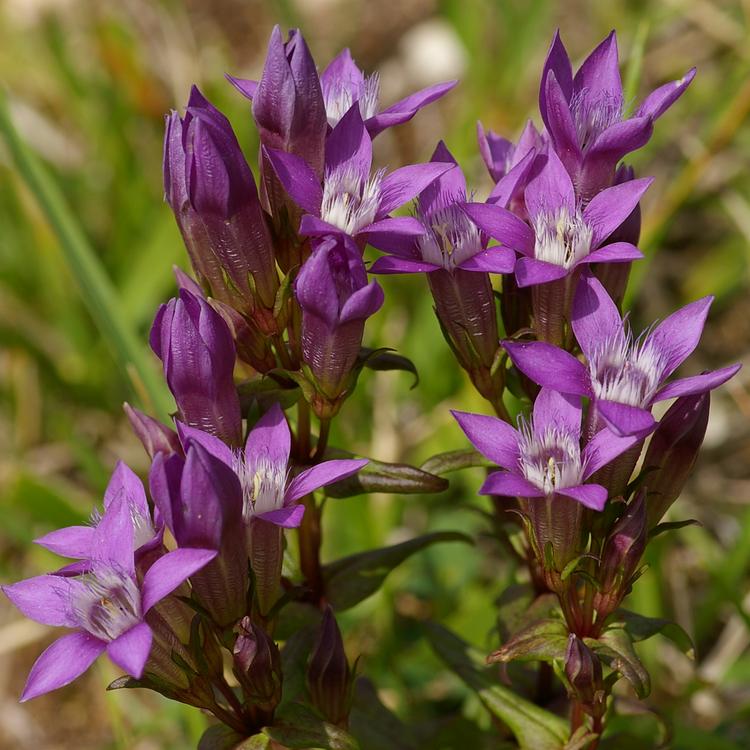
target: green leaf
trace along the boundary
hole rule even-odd
[[[495,465],[477,451],[472,449],[465,449],[436,454],[425,461],[420,467],[421,470],[435,475],[440,475],[468,468],[479,467],[490,467]]]
[[[347,609],[357,604],[376,592],[393,569],[417,552],[439,542],[463,542],[471,544],[472,540],[460,532],[442,531],[421,536],[393,546],[371,550],[346,557],[323,566],[326,595],[332,606],[338,611]]]
[[[349,722],[350,729],[365,750],[418,750],[420,744],[411,736],[410,729],[395,715],[383,705],[374,686],[366,678],[359,678],[356,682],[352,709]]]
[[[341,498],[376,492],[399,494],[437,493],[446,490],[449,485],[448,480],[407,464],[386,463],[370,459],[368,464],[356,474],[326,487],[326,494],[331,497]]]
[[[536,621],[532,623],[513,635],[501,648],[488,657],[488,663],[498,662],[507,663],[513,661],[538,661],[551,662],[558,659],[564,659],[568,640],[568,630],[565,624],[561,620],[550,618]]]
[[[563,750],[585,750],[590,746],[592,742],[598,735],[591,732],[585,726],[581,726],[570,738],[568,742],[564,746]]]
[[[324,721],[308,708],[300,704],[290,704],[280,718],[278,724],[263,729],[263,733],[290,750],[305,750],[311,748],[320,748],[326,750],[359,750],[359,746],[356,740],[349,734],[340,728]]]
[[[122,373],[132,384],[134,393],[150,402],[147,406],[165,419],[173,409],[172,401],[152,362],[148,359],[145,345],[140,341],[122,309],[116,290],[73,213],[68,206],[61,191],[35,154],[25,144],[14,127],[4,95],[0,91],[0,134],[12,156],[19,174],[35,198],[56,236],[72,274],[76,280],[83,299],[103,338],[111,348]]]
[[[203,734],[199,742],[197,750],[265,750],[268,746],[270,740],[268,736],[262,734],[258,734],[248,738],[244,738],[233,730],[225,725],[215,725],[208,728]]]
[[[682,528],[694,525],[701,526],[703,525],[696,519],[688,519],[686,520],[660,523],[650,530],[648,536],[650,540],[664,533],[674,530],[678,530]]]
[[[279,403],[282,409],[288,409],[298,401],[302,394],[301,388],[297,385],[286,386],[271,377],[264,377],[241,383],[238,387],[238,391],[243,412],[257,404],[262,413],[275,403]]]
[[[416,367],[412,361],[406,357],[398,354],[392,350],[385,348],[374,350],[363,347],[360,351],[359,358],[359,365],[377,371],[402,371],[410,373],[414,376],[414,381],[412,384],[411,389],[415,388],[419,382],[419,376]]]
[[[620,627],[625,629],[633,642],[637,642],[647,640],[655,635],[660,634],[670,640],[691,659],[695,659],[695,646],[689,634],[678,624],[668,619],[647,617],[621,608],[614,615],[614,620],[610,627]]]
[[[506,724],[515,736],[522,750],[561,750],[567,741],[569,732],[568,723],[561,718],[531,703],[497,682],[497,677],[484,667],[482,655],[454,634],[436,623],[428,623],[426,627],[428,638],[435,652],[469,687],[475,691],[486,708],[496,717]]]
[[[584,642],[604,660],[612,669],[620,674],[630,682],[639,698],[644,698],[650,693],[650,676],[635,652],[632,639],[624,628],[614,628],[606,631],[597,639],[585,638]]]

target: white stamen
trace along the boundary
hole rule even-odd
[[[572,96],[570,107],[578,137],[579,144],[583,150],[590,146],[598,137],[603,132],[609,127],[622,119],[624,102],[621,96],[617,96],[609,92],[600,92],[597,96],[593,96],[589,90],[583,89]]]
[[[419,217],[427,228],[426,233],[419,238],[418,245],[423,260],[442,266],[447,270],[451,270],[483,249],[481,234],[476,225],[453,203],[436,210],[427,216]]]
[[[602,342],[592,354],[588,364],[594,392],[597,398],[626,404],[638,407],[647,406],[661,384],[666,364],[663,353],[649,339],[646,331],[634,340],[631,330],[627,328],[623,334],[617,334]]]
[[[264,513],[282,508],[287,480],[287,469],[272,461],[265,455],[257,456],[251,463],[246,460],[244,451],[236,451],[233,455],[233,462],[232,467],[239,478],[243,494],[243,517],[246,523],[255,515]]]
[[[524,477],[547,496],[559,489],[576,486],[582,483],[584,467],[578,438],[563,429],[550,425],[541,434],[535,431],[532,425],[521,419],[518,426],[521,437],[519,444],[519,464]]]
[[[350,235],[355,234],[358,230],[374,221],[381,199],[381,185],[385,170],[379,170],[366,181],[352,165],[344,165],[325,174],[321,212],[322,219]]]
[[[86,587],[79,592],[77,588],[72,603],[73,611],[83,629],[96,637],[106,641],[114,640],[142,620],[141,605],[141,595],[135,580],[128,574],[112,568],[101,568],[83,576],[79,579]]]
[[[581,214],[577,212],[571,215],[565,207],[560,207],[554,212],[542,212],[534,219],[535,239],[534,258],[569,269],[590,253],[593,230],[583,219]]]
[[[335,127],[354,102],[358,102],[362,119],[367,120],[378,112],[380,82],[378,73],[375,73],[365,79],[363,84],[357,84],[349,80],[339,80],[324,93],[324,101],[328,123],[331,127]]]

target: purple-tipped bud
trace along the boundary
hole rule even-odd
[[[184,120],[174,113],[167,120],[164,161],[165,196],[173,210],[182,233],[196,274],[210,287],[212,295],[240,309],[244,314],[254,317],[267,332],[275,332],[272,311],[278,283],[274,254],[265,216],[261,208],[254,179],[229,122],[224,115],[204,98],[197,88],[193,87]]]
[[[601,715],[604,707],[604,696],[602,666],[600,660],[585,644],[580,638],[571,633],[569,637],[565,660],[565,673],[575,696],[589,715]]]
[[[649,529],[655,526],[678,497],[692,471],[705,435],[710,411],[710,392],[701,394],[679,397],[662,418],[651,440],[643,465],[647,495],[646,503]]]
[[[282,674],[280,652],[274,641],[257,625],[246,616],[241,621],[238,635],[233,648],[233,670],[243,690],[247,701],[270,716],[281,700],[282,682]]]
[[[243,316],[232,307],[218,300],[213,300],[212,305],[225,321],[229,327],[234,341],[237,355],[241,361],[245,362],[261,373],[266,373],[276,367],[276,360],[269,344],[269,337],[261,332],[254,323]]]
[[[641,490],[630,503],[621,517],[615,524],[604,546],[597,578],[600,586],[594,597],[594,606],[598,615],[598,619],[602,621],[617,608],[630,589],[633,577],[637,570],[646,545],[648,528],[646,513],[645,492]]]
[[[327,240],[319,245],[300,271],[295,288],[297,299],[302,309],[302,349],[303,361],[310,368],[320,399],[320,404],[313,404],[320,416],[333,416],[345,396],[349,379],[360,351],[366,319],[379,310],[384,300],[382,289],[376,281],[368,283],[366,271],[359,252],[350,240],[342,237]]]
[[[241,415],[238,395],[233,380],[235,349],[230,330],[220,315],[204,300],[182,289],[180,295],[160,307],[151,330],[150,339],[151,348],[162,361],[165,378],[178,406],[181,421],[215,435],[231,445],[239,445],[241,441]]]
[[[242,516],[243,502],[242,488],[236,474],[225,464],[196,442],[189,441],[185,459],[176,454],[166,457],[162,454],[157,455],[152,465],[149,480],[151,494],[162,518],[172,533],[180,547],[194,547],[217,550],[220,554],[192,578],[193,588],[201,603],[220,626],[229,626],[238,620],[245,611],[248,585],[248,565]]]
[[[161,452],[168,455],[174,453],[182,453],[180,442],[176,432],[127,403],[124,403],[123,407],[133,430],[151,459],[155,457],[157,453]]]
[[[333,724],[341,725],[346,723],[351,705],[353,681],[354,675],[348,664],[341,635],[332,610],[329,605],[324,614],[320,632],[308,666],[307,683],[313,705]]]

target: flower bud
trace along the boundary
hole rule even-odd
[[[611,531],[603,549],[597,578],[600,586],[594,597],[594,606],[601,621],[614,611],[628,592],[646,546],[647,536],[647,526],[645,492],[641,491],[630,503]]]
[[[693,468],[705,435],[710,411],[710,392],[679,397],[663,417],[652,437],[643,465],[645,476],[644,484],[647,491],[648,528],[653,528],[661,519],[680,494]]]
[[[151,330],[150,339],[151,348],[162,361],[165,377],[177,404],[181,421],[216,435],[230,445],[238,445],[241,441],[241,417],[239,399],[233,380],[235,350],[230,330],[219,314],[204,300],[182,289],[178,297],[160,307]]]
[[[297,299],[302,309],[302,356],[312,375],[317,396],[313,406],[320,417],[333,416],[346,396],[350,378],[361,348],[365,320],[379,310],[384,299],[381,287],[375,281],[368,283],[366,271],[359,252],[350,240],[342,237],[326,240],[319,245],[300,271],[295,288]]]
[[[565,674],[573,691],[574,696],[583,706],[585,711],[592,715],[601,715],[604,708],[604,695],[602,666],[598,657],[572,632],[569,636],[565,659]]]
[[[353,682],[354,676],[348,665],[341,635],[330,605],[324,613],[320,632],[309,662],[307,674],[307,682],[313,704],[332,724],[341,725],[346,723],[351,706]]]
[[[246,616],[241,621],[238,635],[233,648],[233,670],[242,688],[248,702],[271,714],[281,700],[282,684],[281,658],[277,645],[263,630]]]
[[[270,233],[260,204],[254,179],[228,120],[193,87],[184,120],[173,114],[168,120],[165,142],[165,195],[175,214],[196,273],[211,289],[211,294],[253,318],[266,333],[276,333],[276,328],[272,313],[278,282]]]
[[[213,300],[212,305],[222,317],[229,327],[233,337],[237,354],[240,360],[250,365],[259,372],[266,373],[276,367],[276,360],[269,344],[269,338],[260,331],[251,320],[244,317],[234,308],[218,300]]]

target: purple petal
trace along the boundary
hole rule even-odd
[[[375,281],[372,282],[352,293],[341,308],[339,320],[341,324],[357,320],[364,320],[375,314],[382,306],[384,302],[384,293],[381,286]]]
[[[642,253],[636,246],[626,242],[616,242],[604,246],[590,253],[579,261],[577,265],[595,263],[628,262],[644,258]]]
[[[568,275],[569,271],[564,267],[534,258],[524,256],[518,259],[515,268],[515,274],[517,283],[520,288],[547,283],[561,279]]]
[[[636,444],[640,438],[634,435],[624,436],[618,436],[607,428],[599,431],[586,445],[583,452],[585,467],[583,478],[585,480],[597,471],[608,464]]]
[[[708,392],[720,386],[734,376],[741,368],[742,364],[735,364],[718,370],[676,380],[659,390],[652,401],[657,402],[671,398]]]
[[[367,236],[368,243],[379,249],[382,245],[378,244],[380,237],[387,235],[399,235],[402,237],[421,237],[425,232],[425,227],[418,219],[408,216],[400,216],[398,217],[390,217],[381,219],[363,228],[360,233]]]
[[[492,179],[496,182],[500,180],[506,173],[506,166],[509,160],[510,155],[514,149],[514,144],[509,140],[498,135],[491,131],[485,131],[482,124],[479,120],[477,123],[477,139],[480,153]]]
[[[591,274],[583,273],[575,292],[572,309],[572,327],[578,343],[586,358],[590,360],[597,347],[606,341],[623,335],[623,325],[619,310],[599,280]]]
[[[545,493],[540,489],[519,475],[508,472],[494,472],[489,475],[479,490],[479,494],[484,495],[496,495],[510,497],[524,497],[528,498],[543,497]]]
[[[650,138],[653,131],[653,120],[648,117],[634,117],[627,120],[615,123],[602,132],[589,149],[586,155],[586,169],[600,170],[614,173],[615,166],[623,156],[644,146]]]
[[[550,148],[547,153],[547,157],[543,167],[530,179],[524,193],[526,207],[532,219],[544,213],[555,213],[562,208],[570,215],[575,214],[576,204],[574,187],[568,172],[555,151]]]
[[[559,391],[554,388],[542,387],[534,402],[533,409],[533,427],[535,433],[542,434],[548,427],[563,428],[565,432],[580,439],[582,410],[580,396],[568,395]]]
[[[325,156],[326,171],[338,168],[349,168],[363,180],[369,178],[372,161],[372,142],[363,122],[358,102],[355,102],[330,133],[326,141]]]
[[[310,214],[319,215],[321,210],[322,190],[318,177],[308,164],[299,156],[279,150],[263,147],[264,154],[270,162],[285,190],[298,205]]]
[[[595,249],[626,219],[638,204],[641,198],[652,182],[654,178],[645,178],[627,181],[599,192],[590,202],[583,212],[583,217],[586,222],[593,230],[591,245]]]
[[[135,679],[140,679],[143,674],[146,662],[150,653],[153,639],[151,630],[146,623],[141,622],[124,633],[107,645],[107,654],[114,663]]]
[[[419,258],[420,256],[416,239],[413,235],[405,235],[398,233],[392,233],[387,231],[384,233],[367,233],[367,242],[380,250],[386,253],[392,254],[409,259]],[[411,217],[394,217],[393,221],[403,218],[413,218]],[[423,226],[422,231],[425,231]]]
[[[94,531],[93,545],[90,557],[94,561],[135,575],[134,556],[135,531],[132,511],[126,497],[119,495],[112,500]]]
[[[654,120],[661,116],[684,92],[692,81],[696,73],[696,68],[691,68],[682,78],[663,85],[656,89],[645,99],[636,112],[636,117],[649,117]]]
[[[534,234],[528,225],[507,209],[499,206],[486,203],[463,203],[458,205],[466,214],[481,230],[507,247],[527,255],[533,253],[534,241]]]
[[[440,163],[453,165],[434,180],[419,193],[417,204],[417,215],[424,219],[434,211],[443,208],[449,202],[466,201],[466,183],[464,175],[455,158],[441,139],[437,145],[430,159],[430,163]]]
[[[649,411],[641,408],[617,402],[597,400],[594,405],[598,413],[614,433],[619,436],[628,436],[635,435],[639,437],[644,437],[656,427],[656,423]]]
[[[226,73],[225,78],[231,83],[233,87],[249,100],[252,101],[256,94],[259,83],[258,81],[238,78]]]
[[[179,440],[175,432],[151,417],[125,403],[123,407],[133,429],[149,456],[152,460],[158,452],[168,453],[174,453],[182,451]]]
[[[259,127],[273,133],[281,144],[289,135],[288,129],[294,118],[294,111],[297,98],[295,83],[286,53],[280,28],[275,26],[271,35],[261,78],[255,93],[253,103],[253,116]]]
[[[94,540],[94,528],[90,526],[73,526],[53,531],[35,540],[35,543],[60,556],[78,559],[85,559],[90,556]]]
[[[589,484],[568,488],[559,488],[556,493],[572,498],[588,508],[599,511],[603,510],[608,497],[608,492],[604,487],[597,484]]]
[[[505,468],[512,469],[518,465],[519,451],[518,446],[519,434],[514,428],[504,421],[495,417],[450,410],[454,417],[463,431],[477,450],[494,463]]]
[[[652,332],[648,337],[647,341],[655,346],[662,354],[665,360],[665,366],[663,376],[664,381],[694,351],[700,340],[708,313],[713,300],[713,296],[707,296],[683,307],[663,320]]]
[[[189,548],[179,548],[164,555],[154,562],[145,574],[141,588],[142,596],[142,610],[145,615],[154,605],[170,594],[182,583],[216,557],[216,550],[209,550]]]
[[[622,101],[623,94],[622,85],[619,69],[619,61],[616,34],[613,30],[592,52],[583,63],[575,76],[573,83],[574,92],[585,96],[595,102],[613,102]]]
[[[180,487],[185,461],[181,455],[175,454],[168,455],[158,452],[153,461],[149,474],[149,487],[150,493],[160,517],[173,534],[175,533],[175,519],[179,515],[180,495]]]
[[[547,108],[546,85],[550,71],[554,74],[565,100],[569,102],[573,89],[572,66],[567,52],[557,30],[554,36],[546,57],[542,72],[539,99],[539,105],[543,120],[549,129]]]
[[[459,81],[451,81],[443,83],[436,84],[408,96],[367,120],[365,124],[372,138],[374,138],[386,128],[403,123],[409,120],[423,107],[442,97],[456,85]]]
[[[143,484],[137,474],[122,461],[118,461],[109,482],[104,494],[103,505],[106,510],[117,497],[121,496],[125,497],[129,504],[143,516],[148,516],[149,509]]]
[[[441,267],[431,263],[394,256],[384,256],[377,259],[368,271],[374,274],[428,273],[440,269]]]
[[[550,71],[547,76],[545,85],[546,107],[546,123],[550,138],[555,150],[566,167],[569,173],[576,174],[582,158],[578,135],[568,101],[561,89],[554,72]]]
[[[186,450],[188,445],[188,441],[191,440],[199,444],[203,447],[211,454],[229,466],[232,466],[232,451],[221,439],[216,436],[199,429],[185,424],[175,419],[177,430],[182,446]]]
[[[380,204],[376,218],[382,218],[396,208],[411,200],[444,173],[456,168],[452,163],[430,162],[419,164],[409,165],[395,170],[386,175],[382,183]]]
[[[72,608],[71,598],[76,590],[83,586],[81,582],[74,579],[53,575],[42,575],[20,581],[14,584],[1,586],[2,590],[14,606],[28,618],[46,625],[55,626],[76,627],[78,623]]]
[[[324,462],[303,471],[291,481],[286,491],[284,502],[285,506],[319,488],[353,475],[369,462],[365,459],[338,459]]]
[[[291,442],[290,430],[283,411],[278,403],[274,403],[272,407],[260,418],[248,435],[245,450],[246,459],[252,463],[258,455],[266,454],[273,464],[280,467],[285,471],[289,461]]]
[[[539,385],[565,393],[583,396],[591,396],[590,380],[587,368],[571,354],[551,344],[544,342],[514,342],[504,341],[503,345],[515,366]]]
[[[54,642],[41,654],[32,667],[20,700],[24,702],[69,684],[85,672],[96,659],[106,649],[106,644],[87,633],[79,631],[63,636]]]
[[[344,48],[338,55],[333,58],[320,75],[320,80],[322,91],[326,94],[337,87],[337,85],[350,84],[352,89],[358,90],[364,82],[364,76],[362,72],[355,63],[348,48]]]
[[[304,214],[301,219],[299,229],[299,234],[304,236],[317,237],[332,235],[340,236],[344,234],[343,230],[311,214]]]
[[[507,174],[500,178],[488,197],[487,202],[506,208],[513,197],[525,187],[533,164],[537,154],[536,149],[531,149],[518,163],[509,170]]]
[[[280,527],[285,528],[296,528],[300,526],[305,510],[305,506],[301,504],[296,504],[259,514],[253,517]]]
[[[493,246],[472,256],[459,265],[458,268],[469,271],[482,272],[500,274],[508,274],[513,272],[516,261],[516,256],[514,251],[507,247],[503,247]]]

